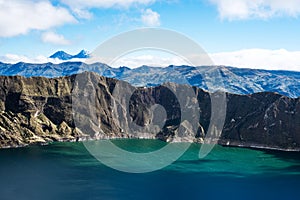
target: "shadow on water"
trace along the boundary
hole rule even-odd
[[[200,159],[196,160],[177,160],[176,163],[191,164],[197,164],[212,163],[230,163],[230,161],[229,160],[221,159],[223,160],[219,159],[217,160],[203,159]]]
[[[262,151],[265,155],[270,156],[271,156],[275,159],[279,160],[283,162],[289,163],[289,166],[282,167],[279,169],[273,168],[269,166],[263,166],[264,170],[269,172],[273,172],[273,174],[280,172],[282,173],[280,174],[291,175],[297,175],[298,178],[300,175],[300,152],[293,152],[274,150],[259,150]]]
[[[284,161],[299,163],[300,165],[300,152],[291,152],[287,151],[271,150],[260,150],[266,154],[271,155],[275,157]]]
[[[297,173],[300,177],[300,164],[298,165],[290,166],[283,169],[284,170],[286,170],[288,172],[297,172]]]

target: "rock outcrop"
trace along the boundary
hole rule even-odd
[[[116,98],[115,88],[118,80],[103,77],[91,72],[82,74],[55,78],[34,77],[28,78],[20,76],[0,76],[0,148],[22,146],[36,143],[41,144],[56,141],[75,141],[89,139],[142,137],[151,138],[156,138],[166,141],[203,141],[209,127],[211,116],[211,95],[206,91],[193,87],[199,106],[199,122],[192,129],[196,130],[194,134],[181,135],[178,130],[184,114],[180,108],[180,103],[171,91],[162,86],[146,88],[134,88],[127,83],[124,89],[135,90],[128,100],[128,106],[123,106],[117,114],[114,109]],[[219,144],[231,146],[273,148],[285,150],[300,150],[300,98],[295,99],[283,96],[276,93],[257,93],[249,95],[241,95],[227,94],[227,107],[225,123],[221,136],[216,139]],[[128,123],[133,123],[142,128],[154,122],[155,117],[157,125],[140,135],[130,132]],[[176,90],[182,90],[182,85],[170,84]],[[115,120],[129,115],[130,120]],[[154,117],[152,112],[158,108],[158,116]],[[188,110],[190,115],[196,115],[195,110]],[[124,101],[121,96],[117,101]],[[188,124],[184,128],[189,129]]]

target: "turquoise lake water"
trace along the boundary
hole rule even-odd
[[[22,148],[0,150],[0,200],[13,199],[300,199],[300,153],[292,152],[266,151],[216,146],[208,156],[202,159],[198,158],[200,144],[192,144],[180,159],[167,167],[157,171],[139,174],[121,172],[110,168],[102,164],[90,154],[82,143],[56,143],[46,146],[33,146]],[[121,148],[134,152],[149,152],[163,147],[166,143],[155,140],[115,140],[114,143]]]

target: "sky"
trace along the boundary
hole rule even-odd
[[[300,0],[184,0],[62,0],[0,0],[0,61],[14,63],[21,61],[30,62],[43,62],[50,61],[47,57],[59,50],[63,50],[71,54],[76,54],[82,49],[92,52],[100,44],[110,38],[121,33],[143,27],[158,27],[176,31],[187,36],[199,44],[210,56],[216,65],[228,65],[238,67],[291,70],[300,71]],[[134,67],[148,60],[154,60],[150,55],[144,55],[136,62],[128,62]],[[179,59],[160,59],[161,65],[180,64]]]

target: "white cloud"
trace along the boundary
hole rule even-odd
[[[256,18],[261,18],[265,19],[270,18],[276,16],[287,16],[296,17],[300,15],[300,5],[299,7],[300,1],[298,0],[211,0],[209,1],[218,7],[219,14],[222,19],[234,20],[238,20]]]
[[[120,7],[129,7],[135,4],[139,4],[146,5],[155,2],[155,0],[62,0],[60,1],[72,8],[101,8]]]
[[[132,68],[136,68],[141,66],[144,65],[156,67],[166,67],[172,64],[175,65],[190,65],[185,60],[177,56],[171,56],[165,57],[154,55],[141,55],[139,56],[133,56],[125,57],[121,58],[113,63],[112,62],[112,67],[116,67],[125,66]]]
[[[8,1],[4,0],[0,0],[0,37],[10,37],[18,35],[27,33],[31,30],[46,30],[53,27],[60,26],[66,23],[73,23],[77,20],[69,13],[67,9],[60,7],[56,7],[52,5],[49,1],[23,0],[10,0]]]
[[[240,68],[265,69],[270,70],[285,70],[300,71],[300,51],[288,51],[284,49],[275,50],[259,49],[247,49],[245,50],[231,52],[211,53],[207,55],[212,59],[214,65],[222,65],[235,67]],[[189,62],[179,56],[174,55],[166,53],[158,53],[149,51],[148,53],[147,51],[140,54],[136,53],[129,54],[122,57],[116,60],[112,65],[113,67],[126,66],[131,68],[135,68],[144,65],[164,67],[171,65],[191,65]],[[201,65],[211,65],[211,63],[203,62],[197,62]],[[198,63],[194,61],[190,60],[192,63]]]
[[[11,54],[7,54],[3,56],[0,56],[0,62],[14,64],[19,62],[32,63],[47,63],[49,62],[57,64],[60,63],[65,62],[65,61],[57,59],[54,59],[44,56],[41,55],[36,57],[30,57],[22,55]],[[86,59],[79,59],[75,58],[77,59],[72,59],[68,61],[72,61],[77,62],[75,61],[85,62]]]
[[[84,19],[91,19],[93,15],[92,13],[87,10],[83,9],[76,8],[72,8],[74,9],[72,10],[75,15],[79,18]]]
[[[7,54],[3,56],[0,56],[0,60],[1,62],[14,64],[19,62],[34,63],[46,63],[51,61],[53,59],[48,58],[44,56],[38,56],[34,58],[30,58],[26,56],[22,55],[11,54]]]
[[[82,18],[88,19],[92,17],[92,13],[89,12],[89,9],[94,8],[128,8],[135,5],[148,5],[156,1],[157,0],[61,0],[61,2],[70,7],[77,17]]]
[[[300,51],[288,51],[283,49],[277,50],[255,49],[247,49],[243,50],[231,52],[213,53],[209,54],[215,65],[222,65],[235,67],[242,68],[263,69],[272,70],[285,70],[300,71]],[[144,65],[164,67],[171,65],[190,65],[189,63],[180,57],[175,55],[163,54],[143,54],[145,55],[131,54],[133,55],[124,56],[112,63],[112,67],[126,66],[134,68]],[[0,56],[0,62],[11,63],[23,62],[32,63],[45,63],[49,62],[56,63],[61,63],[65,61],[57,59],[53,59],[43,56],[39,56],[32,58],[26,56],[10,54],[4,56]],[[74,59],[73,61],[79,61],[84,62],[89,60],[83,59]]]
[[[147,9],[142,12],[141,19],[144,25],[149,26],[160,26],[160,16],[157,12],[150,10],[152,9]]]
[[[255,49],[246,49],[248,50],[243,50],[232,52],[217,53],[209,54],[212,59],[216,65],[223,65],[236,67],[243,68],[266,69],[271,70],[287,70],[300,71],[300,51],[291,52],[284,49],[277,50]]]
[[[54,32],[48,31],[50,32],[47,32],[43,33],[41,37],[42,41],[46,43],[50,43],[58,45],[68,45],[72,43],[69,40],[65,39],[63,35],[58,34]]]

